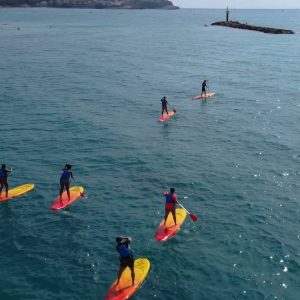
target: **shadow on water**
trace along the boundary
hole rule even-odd
[[[166,123],[165,122],[162,126],[162,137],[165,138],[169,137],[170,133],[170,128],[171,128],[170,124]]]

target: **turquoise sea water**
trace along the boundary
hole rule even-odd
[[[114,241],[116,234],[132,236],[135,257],[148,257],[153,267],[147,280],[133,299],[192,299],[196,300],[265,299],[300,300],[300,273],[299,180],[300,146],[299,142],[300,48],[300,11],[260,10],[231,11],[232,18],[251,24],[293,29],[297,35],[272,35],[204,25],[224,18],[224,11],[220,10],[138,11],[55,9],[0,9],[0,64],[1,138],[0,159],[15,169],[10,179],[11,187],[33,181],[37,189],[24,197],[0,204],[0,300],[102,299],[117,274],[118,262]],[[175,186],[179,198],[188,209],[200,218],[196,224],[187,219],[178,236],[163,244],[154,241],[154,233],[163,215],[164,205],[161,193]],[[72,163],[76,183],[84,186],[89,198],[77,201],[70,208],[60,212],[48,210],[59,191],[59,179],[62,165],[67,162]],[[166,96],[172,109],[176,107],[178,114],[165,125],[158,124],[161,96]],[[190,100],[200,92],[199,82],[208,79],[210,90],[216,92],[216,97],[205,102]]]

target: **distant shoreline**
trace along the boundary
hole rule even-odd
[[[13,2],[10,0],[0,0],[0,7],[7,8],[66,8],[89,9],[158,9],[175,10],[180,8],[174,5],[171,1],[167,0],[108,0],[14,0]]]
[[[281,8],[283,9],[277,8],[235,8],[230,10],[235,11],[249,10],[262,11],[285,11],[300,10],[300,8]],[[77,8],[81,8],[83,7],[64,7],[44,6],[26,6],[18,5],[20,6],[2,5],[0,3],[0,9],[3,8],[72,8],[72,9]],[[224,10],[224,8],[195,8],[179,7],[174,5],[174,9],[189,10]],[[134,8],[115,8],[111,7],[109,8],[104,8],[102,9],[122,10],[126,10],[137,9],[135,10],[148,9],[155,10],[160,9],[171,10],[173,9],[159,8],[140,8],[142,9]],[[83,9],[100,9],[98,8],[88,7],[84,7]]]
[[[60,7],[44,6],[46,7],[38,6],[0,6],[0,9],[14,9],[18,8],[27,9],[33,9],[31,8],[38,9],[80,9],[85,10],[89,9],[100,10],[122,10],[126,11],[131,10],[167,10],[169,11],[183,9],[179,7],[173,8],[115,8],[111,7],[105,8],[83,7]]]

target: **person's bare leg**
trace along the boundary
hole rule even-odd
[[[60,183],[60,201],[62,201],[62,196],[64,188],[64,184],[62,183]]]
[[[134,267],[133,265],[130,269],[131,269],[131,275],[132,281],[132,285],[134,285],[135,280],[135,276]]]
[[[69,184],[65,184],[67,192],[68,198],[70,201],[70,192],[69,188],[70,188]]]
[[[118,279],[116,285],[118,285],[122,274],[123,272],[126,267],[124,267],[120,266],[118,274]]]
[[[172,213],[175,225],[176,225],[176,212],[175,207],[173,210],[172,208]]]
[[[5,183],[6,195],[7,198],[8,196],[8,183]]]
[[[164,226],[166,223],[169,212],[169,210],[165,209],[165,213],[164,222]]]

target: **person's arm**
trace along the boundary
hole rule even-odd
[[[175,204],[178,203],[177,198],[177,196],[175,195],[173,195],[173,200]]]
[[[120,242],[127,242],[129,245],[131,241],[131,237],[119,237],[122,241]]]
[[[6,167],[4,171],[5,177],[8,177],[12,171],[12,168],[9,169],[7,168]]]
[[[75,181],[72,171],[71,174],[71,178]]]

